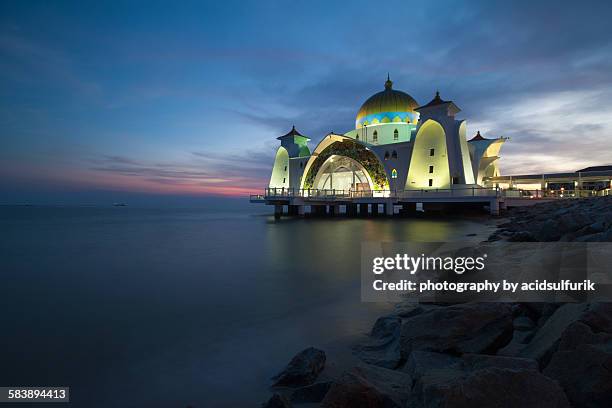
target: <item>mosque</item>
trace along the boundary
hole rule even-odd
[[[397,207],[403,212],[410,213],[420,206],[425,210],[442,211],[469,206],[482,206],[494,214],[507,207],[520,204],[521,199],[578,197],[596,195],[610,195],[612,187],[612,166],[594,166],[574,172],[502,176],[498,166],[500,149],[508,139],[504,137],[487,138],[478,133],[468,140],[466,136],[466,120],[455,118],[461,110],[453,101],[443,99],[438,91],[427,104],[420,105],[408,94],[393,88],[393,83],[388,76],[383,90],[369,97],[361,106],[356,116],[354,129],[342,134],[331,133],[325,136],[311,152],[308,146],[309,139],[294,127],[286,134],[277,138],[280,142],[275,158],[269,185],[264,194],[250,196],[251,201],[275,206],[275,215],[280,216],[286,206],[290,214],[303,214],[307,205],[313,213],[340,213],[343,206],[348,214],[378,213],[381,205],[387,215],[392,215]]]
[[[468,141],[466,137],[466,121],[455,118],[461,110],[453,101],[444,100],[437,91],[432,101],[420,106],[410,94],[392,88],[394,83],[387,77],[383,90],[371,96],[363,103],[356,116],[355,128],[344,134],[329,133],[311,152],[306,144],[310,139],[294,128],[279,138],[281,144],[277,151],[269,184],[269,188],[287,191],[333,191],[384,196],[396,191],[464,188],[483,185],[484,178],[499,176],[498,160],[499,151],[506,139],[502,137],[492,139],[484,138],[479,133]]]

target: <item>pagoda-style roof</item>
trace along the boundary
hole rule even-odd
[[[480,131],[477,131],[477,133],[473,138],[468,141],[472,142],[471,141],[490,140],[488,139],[483,137],[480,133]]]
[[[279,140],[290,137],[294,137],[296,136],[304,138],[308,140],[310,140],[309,138],[301,134],[295,127],[295,125],[293,125],[291,130],[288,133],[276,138]]]
[[[425,108],[433,107],[434,106],[446,104],[453,103],[452,101],[447,101],[443,100],[440,96],[439,91],[436,91],[436,94],[434,98],[428,103],[424,105],[418,107],[414,110],[419,110]]]

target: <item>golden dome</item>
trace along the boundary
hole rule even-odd
[[[415,123],[418,119],[418,114],[415,110],[419,105],[410,95],[404,92],[392,89],[393,82],[388,77],[385,83],[385,90],[384,90],[373,95],[364,102],[359,111],[356,118],[356,128],[367,125],[382,123],[395,122]]]

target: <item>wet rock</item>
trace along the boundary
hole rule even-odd
[[[540,361],[548,355],[553,350],[566,328],[572,323],[578,320],[583,313],[587,310],[587,304],[565,304],[557,309],[546,321],[536,333],[529,343],[528,342],[518,355],[523,357],[536,359]]]
[[[596,331],[603,332],[612,333],[612,304],[608,303],[594,303],[590,304],[582,303],[577,304],[565,304],[558,308],[545,322],[539,329],[527,345],[520,352],[518,356],[537,359],[545,366],[551,355],[556,349],[561,338],[566,329],[573,323],[579,321],[587,325]]]
[[[325,353],[321,350],[311,347],[302,351],[292,358],[290,362],[283,371],[273,378],[274,382],[273,386],[297,387],[312,384],[324,367],[326,359]]]
[[[526,316],[519,316],[513,320],[513,324],[514,330],[523,331],[527,331],[532,330],[535,326],[535,322],[534,324],[533,320]]]
[[[536,241],[536,238],[531,231],[518,231],[516,232],[511,233],[507,239],[510,242],[532,242]]]
[[[261,405],[262,408],[292,408],[292,405],[290,401],[284,396],[280,394],[276,393],[267,401],[267,402]]]
[[[403,407],[409,397],[411,381],[410,376],[402,372],[369,365],[363,365],[346,372],[340,379],[334,382],[322,402],[322,406],[328,408],[386,408]]]
[[[415,380],[420,378],[433,370],[450,370],[454,372],[454,375],[462,375],[465,373],[487,368],[521,369],[536,370],[538,369],[537,361],[530,359],[488,355],[478,354],[465,354],[460,357],[441,353],[422,351],[412,352],[406,364],[402,370],[408,374]]]
[[[408,319],[403,320],[401,328],[400,349],[403,358],[408,358],[411,352],[419,350],[455,353],[492,353],[509,341],[512,335],[512,309],[509,304],[501,303],[467,303],[430,310]]]
[[[391,315],[378,318],[374,325],[370,334],[371,337],[379,339],[385,339],[389,337],[393,337],[399,335],[399,331],[401,326],[401,320],[399,316],[395,315]]]
[[[570,407],[568,400],[558,383],[535,370],[521,369],[487,368],[466,373],[450,370],[433,370],[418,381],[413,390],[410,406],[419,407],[514,407],[553,408]]]
[[[612,335],[607,333],[594,333],[588,325],[580,322],[575,322],[564,333],[560,342],[558,351],[554,353],[549,364],[544,371],[545,375],[558,381],[564,389],[571,403],[576,407],[608,407],[612,398]]]
[[[535,232],[535,236],[538,242],[545,242],[558,241],[561,236],[561,232],[559,228],[558,223],[550,219],[549,219],[540,225],[539,230]]]
[[[321,402],[329,390],[331,386],[332,382],[318,382],[313,384],[306,386],[298,388],[291,394],[291,401],[298,403],[316,403]]]
[[[458,369],[461,364],[461,358],[447,354],[427,351],[413,351],[410,355],[406,363],[402,369],[402,371],[408,374],[411,378],[416,379],[421,377],[431,370],[438,369]]]
[[[370,335],[370,339],[366,343],[353,346],[353,351],[356,356],[366,363],[392,369],[397,367],[401,359],[399,341],[401,325],[401,318],[395,315],[390,315],[378,319],[374,326]]]

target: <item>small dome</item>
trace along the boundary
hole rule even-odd
[[[410,95],[404,92],[392,89],[393,82],[388,77],[385,83],[385,90],[384,90],[373,95],[364,102],[359,111],[356,118],[356,128],[366,125],[394,122],[415,123],[418,119],[418,114],[415,110],[419,105]]]

